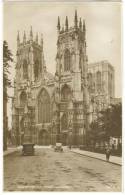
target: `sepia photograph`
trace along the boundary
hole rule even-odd
[[[123,166],[122,151],[122,74],[122,1],[105,1],[58,2],[50,1],[46,2],[38,1],[5,1],[3,4],[3,101],[3,192],[123,192],[122,168]]]

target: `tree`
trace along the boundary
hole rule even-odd
[[[4,128],[3,133],[3,144],[4,142],[3,149],[6,150],[7,148],[7,136],[8,126],[7,111],[7,103],[8,99],[7,88],[10,87],[11,87],[11,81],[8,76],[10,74],[9,70],[10,66],[10,63],[13,62],[13,56],[11,52],[8,47],[8,44],[5,40],[3,43],[3,130]]]
[[[8,77],[9,73],[10,75],[9,69],[11,66],[10,67],[10,62],[13,62],[13,56],[11,52],[8,47],[8,44],[5,40],[3,43],[3,83],[4,87],[11,87],[12,86],[11,83],[10,79]]]
[[[102,122],[102,126],[105,130],[106,134],[110,137],[110,136],[114,137],[118,137],[122,136],[122,107],[121,103],[118,104],[109,106],[111,107],[109,108],[108,108],[104,111],[101,112],[102,116],[101,115],[100,121]]]
[[[122,106],[120,102],[119,104],[113,105],[112,105],[108,108],[105,110],[101,111],[99,116],[97,120],[92,122],[90,125],[90,132],[92,139],[96,141],[97,139],[102,140],[106,140],[108,141],[110,137],[118,137],[122,136]]]
[[[89,136],[90,139],[94,141],[95,144],[98,138],[99,128],[99,124],[97,120],[93,121],[90,125]]]

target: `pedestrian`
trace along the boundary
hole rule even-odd
[[[109,162],[110,154],[111,156],[111,151],[109,147],[107,148],[106,149],[106,161]]]

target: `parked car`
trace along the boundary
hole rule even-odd
[[[56,147],[55,145],[54,150],[56,152],[63,152],[63,150],[62,143],[56,143]]]
[[[26,143],[21,146],[23,146],[22,153],[24,155],[31,156],[29,155],[34,155],[35,150],[34,147],[35,144],[31,143]]]
[[[35,145],[32,141],[32,137],[28,135],[26,136],[25,134],[24,139],[22,145],[23,146],[22,151],[22,155],[28,155],[26,156],[34,155],[35,151],[34,147]]]

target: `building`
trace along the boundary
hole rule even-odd
[[[114,69],[112,65],[107,61],[105,60],[106,61],[102,61],[94,63],[88,64],[88,85],[90,108],[90,123],[98,117],[99,110],[100,111],[103,109],[105,109],[112,104],[112,100],[114,99],[115,91],[114,80],[115,82],[114,73]]]
[[[43,46],[43,36],[39,44],[38,39],[38,34],[34,40],[33,37],[32,27],[27,41],[25,31],[22,43],[20,40],[19,32],[17,38],[17,60],[16,69],[15,86],[13,102],[13,130],[16,135],[18,144],[20,144],[23,136],[26,135],[32,135],[35,143],[42,145],[54,144],[57,142],[61,142],[65,145],[69,144],[78,145],[85,143],[85,136],[91,122],[98,114],[98,105],[107,107],[110,103],[110,97],[114,97],[114,69],[106,60],[95,64],[88,64],[88,58],[86,52],[86,28],[84,20],[78,19],[77,13],[75,10],[74,26],[70,27],[68,23],[68,17],[66,17],[65,24],[65,28],[61,26],[59,17],[58,16],[57,31],[58,35],[57,44],[56,67],[55,75],[53,75],[47,71],[44,57]]]
[[[122,98],[112,98],[111,100],[111,104],[116,105],[117,104],[121,104],[122,102]]]

